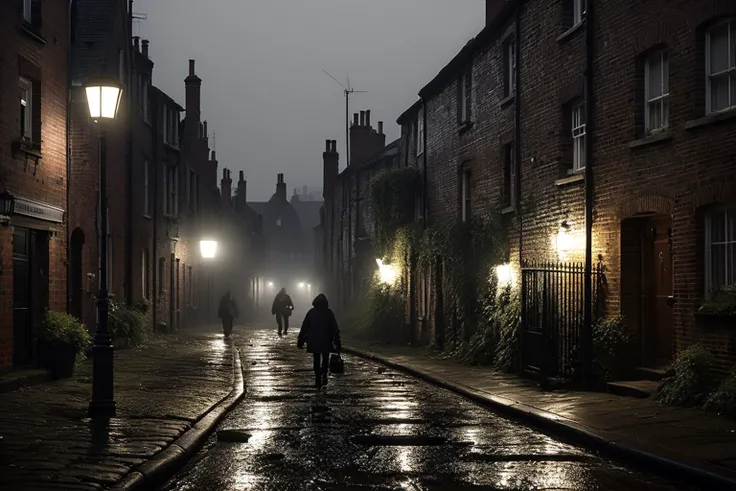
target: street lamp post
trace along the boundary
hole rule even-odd
[[[107,281],[107,233],[108,221],[107,210],[106,125],[116,118],[122,94],[122,85],[117,81],[99,78],[88,80],[84,87],[91,119],[97,124],[99,131],[98,143],[99,147],[99,200],[98,210],[100,221],[99,240],[100,276],[97,306],[98,310],[98,319],[93,348],[93,376],[92,399],[89,406],[90,416],[106,418],[114,417],[116,413],[116,405],[114,397],[113,359],[114,351],[108,325],[109,302]]]
[[[209,238],[200,240],[200,252],[203,259],[208,262],[213,260],[216,258],[218,250],[218,241]],[[211,268],[207,268],[207,319],[212,315],[212,285],[213,281]]]

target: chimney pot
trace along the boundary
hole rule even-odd
[[[244,171],[241,170],[239,173],[239,182],[243,182],[244,180]]]
[[[366,113],[365,121],[365,125],[369,127],[371,126],[370,117],[370,110],[366,110],[365,115]]]
[[[364,126],[365,124],[365,111],[360,111],[360,126]]]
[[[354,117],[353,126],[358,126],[359,122],[359,115],[358,113],[354,113]]]
[[[134,36],[136,37],[133,37],[133,44],[136,52],[140,51],[139,50],[139,45],[140,39],[138,36]]]
[[[325,152],[329,153],[331,150],[331,140],[326,140],[326,148]]]
[[[222,179],[225,180],[227,177],[227,169],[224,168],[223,171],[223,175]]]
[[[337,153],[337,142],[336,140],[332,140],[332,151],[335,153]]]
[[[208,138],[208,132],[207,125],[207,121],[204,121],[203,124],[203,133],[202,137],[204,138]]]
[[[211,160],[214,161],[216,160],[216,151],[212,150],[211,155]]]
[[[149,41],[147,40],[142,40],[142,54],[147,57],[148,57],[149,51]]]
[[[190,76],[194,76],[195,74],[195,61],[194,59],[190,59],[189,62],[189,74]]]
[[[383,134],[383,121],[379,121],[378,124],[378,132],[379,134]]]

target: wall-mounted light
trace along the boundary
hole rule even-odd
[[[200,248],[201,254],[204,259],[212,259],[216,257],[218,248],[218,242],[214,240],[200,240]]]
[[[571,228],[567,221],[562,221],[557,232],[555,239],[555,246],[559,260],[566,261],[574,245],[574,238],[571,232]]]
[[[501,265],[496,266],[495,271],[498,283],[498,287],[501,288],[513,287],[515,283],[515,277],[513,267],[510,263],[506,263]]]
[[[304,289],[305,288],[305,284],[304,282],[300,282],[298,285],[298,286],[300,289]]]
[[[394,284],[398,276],[398,272],[396,267],[388,262],[384,263],[382,259],[378,258],[376,261],[378,268],[379,280],[383,283],[390,286]]]
[[[7,225],[9,222],[14,212],[15,204],[15,197],[6,190],[0,193],[0,222],[3,225]]]

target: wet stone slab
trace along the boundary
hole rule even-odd
[[[161,490],[353,490],[525,490],[688,491],[696,489],[622,467],[593,454],[501,417],[465,399],[392,370],[352,357],[347,358],[345,376],[332,377],[327,387],[318,392],[312,388],[311,357],[275,336],[272,329],[253,330],[247,338],[252,347],[243,350],[244,367],[257,360],[259,369],[245,369],[246,397],[221,425],[221,430],[240,430],[250,435],[245,443],[215,440]]]
[[[155,340],[147,346],[133,350],[117,351],[115,355],[115,392],[118,416],[105,424],[96,424],[88,418],[87,411],[91,389],[91,365],[89,361],[83,362],[73,378],[25,388],[0,395],[0,490],[45,489],[94,490],[117,482],[132,469],[162,450],[182,434],[213,405],[227,395],[232,387],[232,357],[230,348],[216,331],[203,331],[169,336]]]

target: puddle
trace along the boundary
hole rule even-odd
[[[355,435],[349,438],[350,442],[356,445],[373,446],[437,446],[447,444],[447,439],[442,437],[421,436],[411,435]]]

